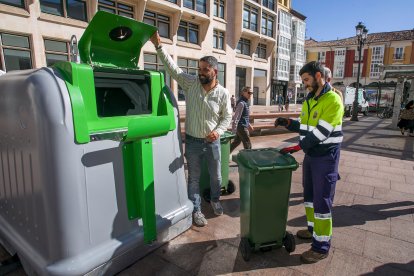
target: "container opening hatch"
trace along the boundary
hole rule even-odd
[[[150,80],[149,76],[140,76],[133,76],[136,78],[130,79],[126,79],[102,77],[95,76],[95,88],[97,112],[98,117],[112,117],[132,115],[152,114],[152,105],[150,89]]]

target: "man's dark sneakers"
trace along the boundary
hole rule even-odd
[[[304,230],[299,230],[296,235],[297,235],[297,237],[301,239],[305,239],[309,240],[312,239],[312,233],[307,230],[309,229],[302,229]]]
[[[213,211],[215,215],[219,216],[223,215],[223,209],[219,201],[216,202],[210,201],[210,203],[212,207]]]
[[[328,257],[329,253],[324,253],[326,254],[316,252],[311,249],[307,251],[303,253],[302,253],[300,258],[303,263],[308,264],[316,263],[317,262]]]

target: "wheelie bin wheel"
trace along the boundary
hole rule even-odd
[[[235,190],[236,188],[234,183],[232,182],[234,181],[229,180],[228,184],[227,191],[228,194],[232,194]]]
[[[248,239],[248,238],[243,237],[245,238],[241,238],[240,244],[240,248],[241,252],[243,258],[246,262],[250,260],[251,252],[251,248],[250,243]]]
[[[285,238],[283,240],[283,244],[286,250],[286,251],[290,253],[295,251],[296,246],[295,239],[293,234],[287,231],[286,234]]]

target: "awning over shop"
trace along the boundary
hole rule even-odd
[[[414,77],[414,65],[385,65],[381,74],[381,78],[383,79],[392,78],[396,78],[413,79]]]

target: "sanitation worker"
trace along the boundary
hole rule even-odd
[[[339,180],[338,167],[340,155],[340,149],[343,138],[342,129],[343,105],[340,97],[325,80],[325,73],[324,66],[318,62],[310,62],[302,67],[299,73],[306,88],[310,92],[306,97],[299,120],[295,120],[284,118],[277,118],[274,126],[285,126],[288,130],[299,132],[300,140],[298,145],[282,149],[281,153],[291,153],[303,150],[305,154],[303,165],[304,202],[308,227],[296,233],[299,238],[312,240],[311,249],[301,254],[301,260],[305,263],[314,263],[328,257],[332,235],[332,206],[334,198],[336,182]]]

